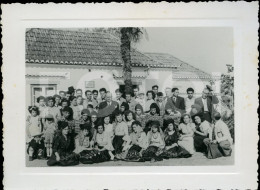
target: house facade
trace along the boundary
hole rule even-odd
[[[76,89],[82,89],[83,91],[104,88],[114,93],[117,88],[124,88],[122,68],[122,61],[120,51],[120,41],[115,37],[109,34],[102,33],[84,32],[70,31],[47,29],[31,29],[26,32],[26,105],[34,105],[37,97],[41,95],[46,96],[57,94],[61,90],[67,91],[68,87],[72,86]],[[220,74],[212,75],[208,74],[180,60],[169,54],[157,53],[144,53],[135,49],[131,49],[132,79],[133,85],[138,86],[140,90],[145,92],[150,89],[154,85],[159,85],[159,91],[164,92],[165,88],[179,87],[181,95],[185,96],[187,87],[193,87],[195,90],[195,95],[199,96],[206,84],[211,83],[208,81],[214,81],[214,88],[218,94],[220,91]]]

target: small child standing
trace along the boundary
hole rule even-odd
[[[54,121],[54,117],[50,114],[48,114],[45,118],[46,120],[44,126],[44,135],[45,141],[44,139],[46,149],[47,157],[48,159],[52,154],[52,148],[53,140],[57,125],[56,127],[56,125]]]
[[[35,132],[31,133],[31,135],[33,139],[29,142],[29,146],[28,147],[27,152],[29,155],[29,161],[32,161],[34,159],[42,159],[44,155],[44,144],[43,140],[41,136],[42,136],[42,133],[40,132]]]
[[[29,143],[32,139],[32,134],[39,133],[42,131],[42,127],[39,114],[39,109],[35,106],[29,106],[28,110],[30,113],[30,114],[27,118],[26,122],[27,126],[26,124],[27,136],[27,143]]]

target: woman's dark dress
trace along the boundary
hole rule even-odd
[[[72,143],[74,146],[74,144],[69,136],[68,136],[66,140],[65,138],[61,133],[54,138],[53,148],[53,152],[49,160],[47,161],[47,165],[50,166],[58,165],[65,166],[71,166],[76,165],[79,163],[77,154],[73,153],[74,147],[72,147]],[[56,158],[55,152],[57,152],[58,153],[60,157],[60,161],[57,161]]]
[[[83,151],[79,153],[79,159],[80,163],[85,164],[90,164],[103,162],[108,161],[110,160],[110,156],[108,152],[108,150],[99,151],[99,150],[94,149],[92,150],[83,150]],[[102,149],[104,147],[99,146],[98,148]]]
[[[115,154],[119,154],[122,153],[124,140],[123,139],[124,136],[118,136],[116,135],[113,139],[112,144],[114,148],[114,152]]]
[[[183,148],[179,146],[176,146],[167,150],[165,148],[163,152],[160,156],[166,159],[173,158],[184,158],[191,157],[191,153],[190,155],[189,152]],[[167,146],[171,146],[176,143],[177,145],[178,140],[178,136],[177,132],[175,132],[171,135],[167,134],[169,133],[167,132],[166,131],[164,141],[165,139],[165,145]]]
[[[201,152],[203,153],[207,152],[207,148],[203,141],[205,141],[203,140],[209,137],[207,136],[203,136],[199,134],[195,133],[194,134],[194,138],[193,136],[194,140],[194,145],[195,149],[197,152]],[[200,128],[198,126],[197,130],[201,132]]]

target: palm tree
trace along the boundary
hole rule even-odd
[[[134,42],[134,43],[139,42],[142,37],[143,34],[146,33],[144,28],[132,27],[122,27],[124,28],[120,28],[120,34],[121,43],[120,47],[121,55],[123,62],[123,74],[125,86],[125,92],[130,93],[132,93],[132,82],[131,78],[132,76],[131,57],[131,43]]]
[[[148,40],[148,36],[146,31],[144,28],[132,27],[123,27],[121,28],[104,28],[84,29],[80,29],[80,31],[88,31],[101,32],[108,33],[118,38],[120,38],[120,43],[121,43],[120,47],[120,51],[123,63],[123,69],[122,67],[125,86],[125,92],[129,92],[132,93],[132,82],[131,78],[132,74],[131,61],[131,43],[138,43],[143,36],[143,33]]]

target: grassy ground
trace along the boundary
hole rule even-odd
[[[232,154],[230,157],[222,157],[215,159],[207,159],[202,153],[196,152],[192,157],[188,158],[182,158],[165,160],[157,162],[152,163],[150,162],[134,162],[116,161],[112,161],[94,164],[88,165],[80,164],[72,167],[90,167],[95,166],[93,167],[102,166],[204,166],[202,165],[208,166],[213,165],[211,166],[218,165],[233,165],[234,163],[234,148]],[[28,157],[27,156],[26,162],[26,166],[29,167],[47,167],[47,160],[38,160],[28,161]]]

